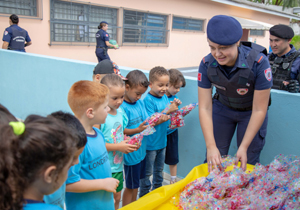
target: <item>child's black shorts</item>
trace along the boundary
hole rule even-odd
[[[167,142],[166,151],[165,160],[165,164],[171,165],[175,165],[179,162],[178,145],[178,129],[175,130],[175,131],[170,134],[167,135]]]

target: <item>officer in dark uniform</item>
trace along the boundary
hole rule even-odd
[[[110,47],[114,47],[112,48],[116,49],[118,48],[116,46],[109,43],[109,35],[107,32],[108,27],[108,23],[104,21],[102,21],[98,27],[98,29],[100,29],[96,34],[96,40],[97,44],[96,48],[96,52],[95,52],[99,62],[103,60],[108,59],[110,60],[110,58],[107,52],[109,46]]]
[[[237,130],[237,143],[238,147],[237,156],[238,161],[241,161],[241,166],[245,171],[247,162],[251,164],[256,164],[259,160],[260,153],[265,143],[265,139],[268,119],[267,114],[268,105],[272,83],[272,75],[269,63],[266,54],[266,49],[259,45],[248,42],[244,43],[240,42],[243,32],[241,25],[237,20],[229,16],[221,15],[216,15],[208,22],[207,29],[207,38],[211,53],[204,57],[200,64],[198,74],[198,89],[199,117],[201,126],[206,143],[208,168],[210,172],[213,166],[221,166],[221,156],[227,155],[233,135]],[[216,93],[212,99],[211,94],[213,85],[216,89]]]
[[[9,17],[9,21],[10,27],[6,28],[3,35],[3,42],[2,49],[16,50],[17,51],[25,52],[25,47],[26,47],[32,44],[32,43],[27,31],[18,26],[19,20],[18,16],[14,14],[13,14]]]
[[[279,24],[274,26],[269,30],[270,34],[270,44],[272,51],[269,56],[269,59],[272,71],[273,77],[273,84],[272,89],[285,90],[296,94],[299,90],[299,82],[300,60],[300,52],[296,50],[294,46],[290,44],[291,40],[294,36],[294,32],[292,28],[286,25]]]

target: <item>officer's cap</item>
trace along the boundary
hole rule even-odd
[[[103,22],[100,22],[100,24],[104,23],[108,25],[109,24],[105,21],[101,21]]]
[[[221,15],[216,15],[209,20],[207,27],[207,38],[211,41],[218,44],[223,45],[231,45],[237,42],[241,39],[243,32],[241,24],[234,18],[229,16]]]
[[[284,39],[290,39],[294,37],[294,32],[292,28],[287,25],[279,24],[280,25],[276,25],[272,27],[271,27],[269,31],[271,35]]]

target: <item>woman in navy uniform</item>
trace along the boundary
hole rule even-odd
[[[267,53],[264,47],[248,42],[244,43],[240,42],[243,32],[241,25],[237,20],[231,17],[222,15],[216,15],[208,22],[207,29],[207,38],[211,53],[204,57],[200,64],[198,74],[198,87],[199,117],[201,126],[205,140],[207,150],[206,159],[208,163],[208,168],[210,172],[213,166],[221,166],[221,156],[227,155],[233,135],[237,130],[237,162],[241,160],[241,167],[246,170],[246,163],[253,164],[259,162],[260,153],[265,143],[265,139],[268,119],[267,112],[270,93],[270,89],[272,86],[272,74],[268,60],[266,56]],[[212,86],[216,87],[216,93],[212,100]]]
[[[98,29],[100,29],[96,34],[96,40],[97,44],[96,48],[96,52],[95,52],[99,62],[103,60],[108,59],[110,60],[110,58],[107,52],[108,48],[108,47],[112,47],[115,49],[117,49],[117,47],[109,43],[109,35],[107,32],[108,27],[108,23],[104,21],[102,21],[98,27]]]
[[[19,19],[17,15],[13,14],[9,17],[9,21],[10,27],[6,28],[3,35],[3,42],[2,49],[16,50],[17,51],[25,52],[25,47],[31,45],[32,43],[27,31],[18,26]]]

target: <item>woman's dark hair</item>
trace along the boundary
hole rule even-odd
[[[100,29],[104,27],[104,26],[108,24],[105,23],[103,22],[102,21],[98,27],[98,29]]]
[[[12,121],[17,121],[17,119],[12,115],[8,109],[1,104],[0,105],[0,123],[8,123]]]
[[[13,14],[9,17],[13,24],[18,24],[19,20],[18,16],[14,14]]]
[[[66,126],[70,132],[74,137],[74,138],[76,141],[76,145],[77,149],[79,149],[85,146],[87,142],[87,139],[85,130],[81,123],[75,116],[70,113],[65,112],[61,111],[57,111],[57,112],[52,113],[47,117],[52,117],[56,119],[60,120],[65,123]]]
[[[15,134],[11,125],[7,124],[0,124],[0,208],[2,210],[18,210],[23,209],[23,204],[24,200],[23,195],[24,191],[32,184],[42,170],[52,165],[56,165],[56,170],[54,175],[57,177],[73,155],[75,148],[71,135],[68,130],[62,122],[53,118],[39,117],[36,115],[33,117],[27,117],[24,123],[25,125],[25,131],[20,135]]]
[[[144,86],[142,87],[148,88],[149,84],[149,82],[146,76],[142,71],[138,70],[133,70],[128,73],[126,77],[128,79],[124,82],[130,86],[130,88],[131,88],[139,86]]]
[[[106,75],[102,78],[100,83],[106,85],[107,87],[112,86],[124,87],[125,86],[124,82],[121,78],[121,77],[115,74],[108,74]]]

